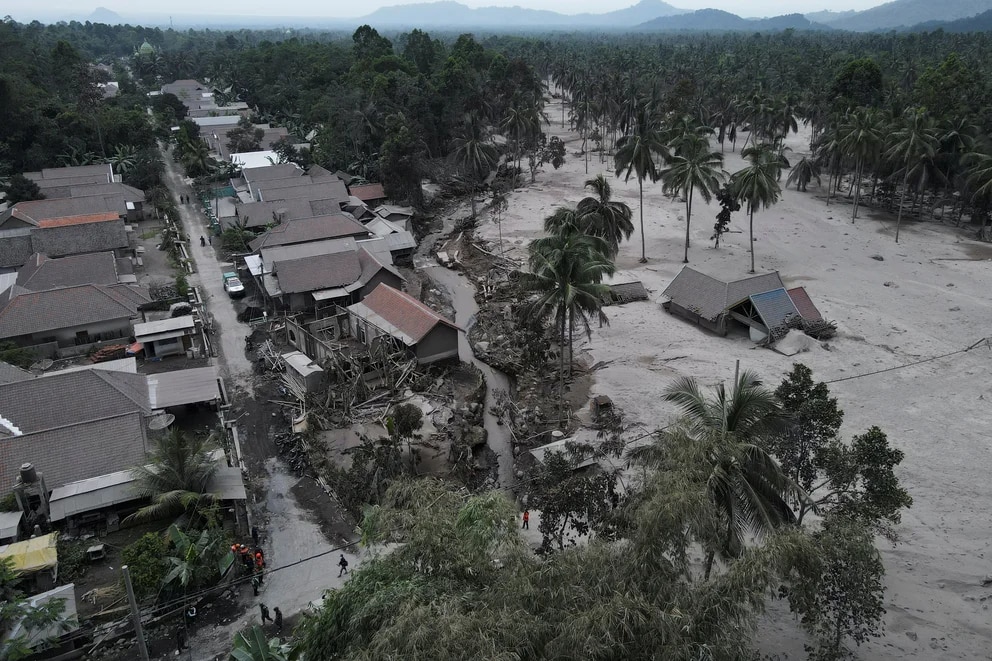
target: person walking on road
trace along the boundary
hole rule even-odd
[[[254,547],[259,548],[260,546],[260,538],[258,530],[256,526],[252,526],[251,531],[251,535],[253,542]]]
[[[206,241],[204,236],[202,235],[201,234],[200,241],[201,247],[203,247],[206,245]]]
[[[186,647],[186,632],[184,626],[181,624],[176,627],[176,635],[177,649],[176,656],[181,655]]]
[[[529,530],[529,510],[525,510],[523,513],[522,524],[522,529],[526,529]]]
[[[260,603],[259,605],[261,616],[261,621],[264,626],[266,620],[273,621],[270,615],[267,607],[264,603]]]
[[[348,574],[348,562],[342,553],[338,564],[340,568],[339,577],[340,577],[344,574]]]
[[[283,616],[279,607],[274,607],[273,611],[275,616],[274,623],[277,630],[277,634],[281,634],[282,630],[283,622]]]

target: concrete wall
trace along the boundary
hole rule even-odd
[[[444,324],[438,324],[415,346],[415,352],[419,363],[424,364],[458,356],[458,331]]]
[[[375,289],[380,283],[384,283],[393,288],[398,290],[402,290],[402,280],[387,269],[382,269],[375,274],[365,286],[360,289],[360,297],[358,302],[363,299]]]

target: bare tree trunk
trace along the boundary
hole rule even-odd
[[[908,165],[907,167],[907,171],[904,176],[903,185],[903,190],[901,195],[897,217],[897,222],[895,238],[895,242],[898,243],[900,231],[901,221],[906,192],[908,185]]]
[[[749,213],[750,243],[751,263],[751,267],[749,273],[755,273],[754,239],[753,232],[753,204],[749,203]]]
[[[642,256],[639,263],[647,263],[646,252],[646,245],[644,229],[644,219],[643,196],[643,181],[639,176],[638,180],[639,186],[640,212],[640,226],[642,241]]]
[[[686,202],[687,213],[686,222],[686,237],[685,242],[684,263],[689,263],[688,255],[688,251],[690,243],[690,229],[691,209],[693,189],[691,185],[688,190]]]
[[[861,186],[861,179],[863,167],[863,159],[859,159],[857,168],[856,169],[854,202],[853,206],[852,223],[854,223],[857,215]]]

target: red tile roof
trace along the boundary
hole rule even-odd
[[[350,189],[350,194],[365,202],[384,199],[386,198],[382,184],[369,184],[365,185],[353,186]]]
[[[62,227],[67,226],[119,220],[121,219],[120,213],[111,212],[82,215],[61,217],[45,219],[38,221],[38,226],[44,228]]]
[[[822,320],[822,316],[803,287],[795,287],[797,288],[788,289],[788,293],[800,314],[804,319],[811,320]]]
[[[412,297],[385,284],[380,284],[361,301],[364,305],[407,335],[416,343],[422,339],[439,323],[458,329],[457,325],[438,314],[424,304]]]

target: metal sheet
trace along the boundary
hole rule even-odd
[[[214,366],[203,367],[148,375],[149,402],[152,409],[161,409],[174,406],[220,400],[221,396],[217,370]]]

